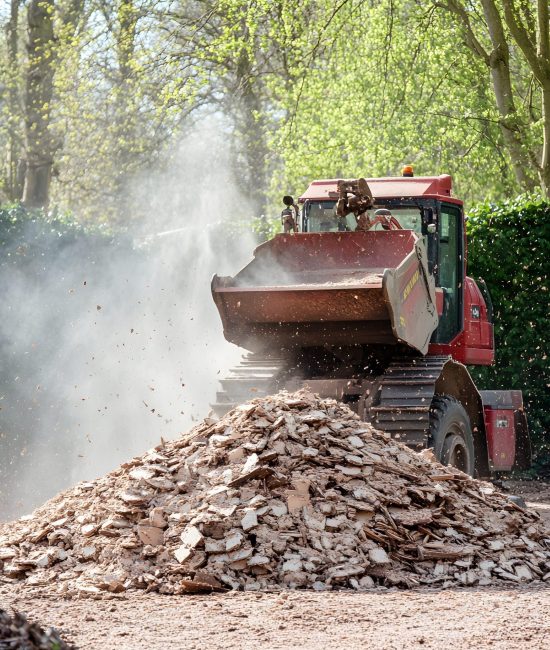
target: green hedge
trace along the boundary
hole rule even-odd
[[[482,204],[469,212],[467,226],[469,245],[468,259],[469,275],[475,278],[484,277],[490,290],[494,306],[496,362],[493,367],[471,369],[481,388],[510,388],[523,390],[532,437],[540,457],[550,453],[550,386],[548,345],[550,326],[550,202],[537,197],[521,196],[515,199],[496,204]]]
[[[19,204],[0,205],[0,249],[2,262],[6,263],[6,257],[10,255],[13,247],[21,253],[57,249],[85,241],[100,245],[117,243],[121,238],[115,238],[112,232],[103,226],[85,226],[75,220],[72,215],[40,210],[28,210]]]

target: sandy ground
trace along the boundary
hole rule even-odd
[[[206,596],[168,596],[141,593],[105,596],[98,600],[87,598],[65,600],[47,589],[2,585],[0,589],[0,607],[14,607],[41,623],[57,627],[66,640],[83,649],[200,649],[217,650],[272,648],[299,648],[303,650],[374,648],[380,649],[429,648],[447,650],[451,644],[457,649],[474,648],[479,649],[550,648],[550,586],[453,589],[445,591],[423,589],[404,591],[381,589],[366,593],[334,592],[234,593]],[[520,494],[550,522],[550,484],[532,483],[505,484],[511,493]]]
[[[299,648],[303,650],[320,650],[324,648],[367,648],[398,649],[414,647],[448,649],[451,643],[458,649],[471,648],[550,648],[550,588],[485,589],[440,591],[376,591],[358,594],[346,592],[334,593],[288,592],[281,594],[234,593],[225,595],[168,597],[155,594],[138,594],[103,600],[62,600],[47,592],[32,594],[21,591],[0,591],[0,603],[11,604],[41,622],[56,625],[65,639],[84,649],[205,649]]]
[[[528,506],[538,512],[543,520],[546,522],[548,527],[550,527],[550,483],[537,481],[505,481],[504,484],[505,491],[510,494],[522,496]]]

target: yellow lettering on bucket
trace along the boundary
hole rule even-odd
[[[405,302],[411,291],[414,286],[418,280],[420,274],[419,269],[417,269],[405,287],[403,291],[403,302]]]

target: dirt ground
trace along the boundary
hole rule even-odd
[[[550,648],[550,586],[497,588],[467,588],[447,590],[420,589],[407,591],[379,589],[364,593],[330,592],[233,593],[205,596],[166,596],[142,593],[111,595],[95,600],[90,598],[64,599],[46,589],[3,585],[0,589],[0,607],[14,607],[45,626],[54,625],[66,639],[82,649],[197,649],[219,650],[270,648],[299,648],[303,650],[374,648],[388,650],[419,647],[447,650],[451,643],[457,648],[495,649],[530,648]],[[505,485],[513,494],[520,494],[550,522],[550,484],[517,482]]]
[[[550,528],[550,483],[538,481],[504,481],[505,492],[523,497],[528,507],[532,508],[539,513],[541,517],[547,524]]]
[[[278,594],[231,593],[226,595],[173,597],[154,594],[127,595],[106,600],[62,600],[48,592],[34,593],[5,589],[0,590],[0,603],[13,605],[41,623],[54,625],[67,640],[84,649],[209,649],[299,648],[303,650],[329,648],[364,648],[397,649],[421,647],[447,650],[451,643],[457,648],[527,648],[540,649],[550,647],[550,588],[466,589],[443,591],[416,590],[407,592],[379,591],[358,594],[346,592],[333,593],[289,592]]]

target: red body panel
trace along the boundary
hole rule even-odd
[[[453,203],[461,206],[463,202],[451,196],[452,180],[448,174],[434,177],[394,177],[372,178],[366,179],[370,189],[375,199],[390,198],[403,198],[412,197],[435,198]],[[338,197],[337,179],[314,180],[305,192],[298,200],[303,203],[307,200],[333,200]]]
[[[493,391],[480,391],[483,404],[489,464],[492,471],[508,471],[512,470],[516,461],[517,445],[516,415],[523,412],[523,403],[521,391],[513,390],[497,390]]]
[[[493,470],[502,471],[510,471],[513,466],[515,458],[516,442],[516,437],[514,423],[514,413],[513,409],[495,409],[485,406],[484,411],[489,461]]]
[[[491,365],[494,360],[494,348],[493,325],[489,322],[486,303],[475,281],[471,277],[466,277],[464,292],[464,313],[463,330],[448,344],[431,344],[427,354],[449,354],[456,360],[466,365]]]

